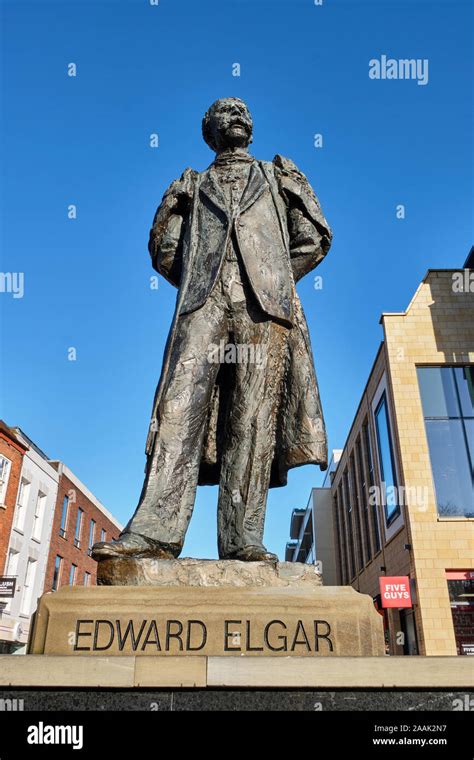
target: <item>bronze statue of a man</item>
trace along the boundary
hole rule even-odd
[[[217,156],[202,174],[188,168],[169,186],[156,213],[150,235],[149,249],[154,268],[178,289],[176,310],[166,348],[148,436],[146,476],[136,511],[117,541],[94,545],[94,559],[141,557],[170,558],[179,557],[193,509],[197,485],[219,485],[218,514],[218,557],[254,561],[278,559],[262,545],[268,488],[285,485],[289,468],[311,463],[327,468],[327,442],[307,326],[294,283],[317,266],[328,251],[332,235],[312,188],[293,162],[277,154],[272,162],[258,161],[248,153],[253,124],[246,104],[237,98],[224,98],[213,103],[203,118],[203,138]]]

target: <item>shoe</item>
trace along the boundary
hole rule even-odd
[[[266,548],[262,545],[249,545],[243,547],[233,554],[230,558],[242,561],[253,562],[265,561],[267,562],[276,563],[280,560],[277,555],[266,550]]]
[[[95,544],[92,548],[91,557],[97,561],[114,558],[133,558],[174,559],[178,556],[181,549],[180,545],[170,544],[164,544],[136,533],[124,533],[116,540],[109,542],[100,542]]]

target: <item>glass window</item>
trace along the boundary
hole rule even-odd
[[[56,556],[54,573],[52,587],[53,590],[57,590],[60,584],[60,579],[62,567],[62,557],[59,555]]]
[[[343,539],[342,539],[340,522],[339,513],[339,495],[337,489],[334,494],[334,503],[333,501],[335,518],[336,528],[336,549],[337,547],[339,565],[341,577],[341,584],[344,580],[344,571],[343,548]]]
[[[354,454],[350,455],[349,468],[349,483],[351,494],[351,499],[354,503],[353,524],[353,528],[355,532],[355,539],[356,543],[355,547],[357,556],[356,559],[357,570],[360,571],[364,565],[364,558],[362,544],[362,537],[361,533],[362,529],[361,523],[359,494],[355,472]]]
[[[374,485],[374,473],[372,453],[371,443],[368,423],[366,420],[363,426],[363,439],[365,459],[367,468],[368,478],[368,494],[370,494],[370,490]],[[379,551],[381,547],[379,524],[379,519],[376,500],[373,502],[371,511],[372,523],[372,533],[374,541],[375,552]]]
[[[401,629],[404,635],[403,638],[403,655],[418,655],[419,653],[416,629],[414,610],[406,608],[399,611]]]
[[[41,536],[43,520],[45,510],[46,502],[46,495],[40,491],[39,491],[37,495],[34,518],[33,524],[32,537],[37,540],[40,540]]]
[[[422,401],[424,417],[446,417],[457,416],[457,409],[456,388],[454,375],[449,368],[447,372],[442,370],[446,368],[434,367],[418,368],[418,376]]]
[[[464,421],[466,433],[468,447],[471,464],[474,462],[474,419],[465,419]]]
[[[76,523],[75,538],[74,542],[76,547],[80,548],[80,541],[82,525],[83,511],[80,507],[78,510]]]
[[[443,516],[474,516],[472,474],[468,453],[463,432],[461,420],[426,420],[425,424],[430,454],[431,464],[436,494],[438,513]]]
[[[106,540],[106,531],[107,530],[103,529],[101,531],[101,542],[105,542]]]
[[[474,579],[465,577],[465,579],[447,579],[449,593],[453,624],[455,635],[457,651],[457,655],[474,655]]]
[[[352,509],[351,505],[348,481],[348,472],[346,468],[343,473],[343,486],[345,521],[345,527],[347,534],[347,548],[348,558],[350,565],[350,578],[353,579],[356,574],[354,552],[354,544],[353,539],[354,535],[354,531],[352,523]]]
[[[92,547],[94,543],[95,529],[96,523],[92,518],[90,522],[89,543],[89,549],[92,549]]]
[[[382,484],[382,496],[385,507],[385,515],[387,526],[400,514],[397,493],[398,490],[395,469],[393,449],[389,421],[386,395],[384,391],[375,412],[375,416],[378,450]]]
[[[474,366],[468,366],[464,367],[453,367],[461,410],[462,417],[474,417]]]
[[[350,579],[349,561],[345,529],[346,531],[345,525],[346,523],[343,497],[342,482],[341,482],[338,488],[338,507],[340,519],[340,526],[341,530],[340,532],[343,563],[341,567],[343,574],[343,584],[347,584]]]
[[[359,482],[363,503],[361,507],[364,529],[364,547],[366,560],[369,561],[372,557],[369,522],[369,508],[368,491],[366,477],[363,465],[361,446],[361,441],[360,436],[357,439],[355,449]]]
[[[61,536],[65,537],[68,511],[69,504],[69,500],[66,495],[63,500],[62,514],[61,518],[60,533]]]
[[[417,370],[426,431],[439,516],[474,516],[474,370],[473,366],[459,367],[441,366],[443,367],[419,367]]]
[[[33,590],[37,565],[37,561],[29,557],[22,592],[22,598],[20,610],[22,614],[29,615],[32,611],[31,606],[33,595]]]
[[[0,456],[0,504],[5,504],[6,495],[11,466],[11,462],[5,456]]]
[[[84,586],[90,586],[91,584],[91,573],[86,571],[84,574]]]
[[[11,549],[9,552],[8,559],[6,574],[8,576],[17,576],[18,570],[19,552],[15,550]]]
[[[69,585],[75,585],[76,577],[77,567],[75,564],[71,564],[69,581]]]
[[[20,486],[19,487],[17,503],[15,519],[15,526],[18,530],[23,531],[25,522],[26,510],[29,497],[30,485],[32,484],[24,478],[21,478]]]

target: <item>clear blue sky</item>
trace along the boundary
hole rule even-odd
[[[343,446],[381,338],[380,312],[404,310],[426,269],[462,266],[471,243],[472,187],[471,109],[472,25],[468,2],[325,1],[319,8],[310,0],[216,2],[209,0],[161,0],[157,8],[145,0],[10,2],[2,1],[1,191],[1,272],[25,272],[25,292],[22,300],[0,292],[2,323],[1,416],[11,425],[19,425],[53,458],[61,458],[117,517],[125,522],[135,507],[142,483],[146,431],[177,291],[161,279],[158,291],[151,290],[147,238],[154,211],[166,187],[187,165],[202,171],[214,158],[200,136],[203,111],[218,97],[234,95],[247,100],[254,117],[253,155],[269,160],[278,152],[293,159],[312,182],[335,234],[332,249],[319,270],[324,289],[315,291],[311,274],[298,286],[310,329],[331,448]],[[288,487],[270,491],[265,539],[269,548],[283,554],[292,508],[306,505],[311,487],[322,483],[319,468],[308,466],[290,473]],[[216,488],[201,488],[184,554],[216,557]],[[369,79],[369,60],[381,57],[429,59],[429,82]],[[77,220],[67,219],[68,204],[77,204]],[[159,133],[159,149],[149,148],[149,135]],[[313,147],[313,134],[323,133],[323,149]],[[406,219],[396,219],[396,204],[406,205]],[[77,63],[77,78],[66,76],[69,62]],[[241,63],[241,78],[232,77],[232,63]],[[77,361],[67,361],[68,347],[76,347]]]

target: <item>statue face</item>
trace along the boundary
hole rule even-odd
[[[207,115],[207,135],[209,143],[214,150],[221,151],[228,147],[247,147],[251,141],[253,124],[251,116],[244,101],[233,98],[227,98],[216,101],[210,108]]]

